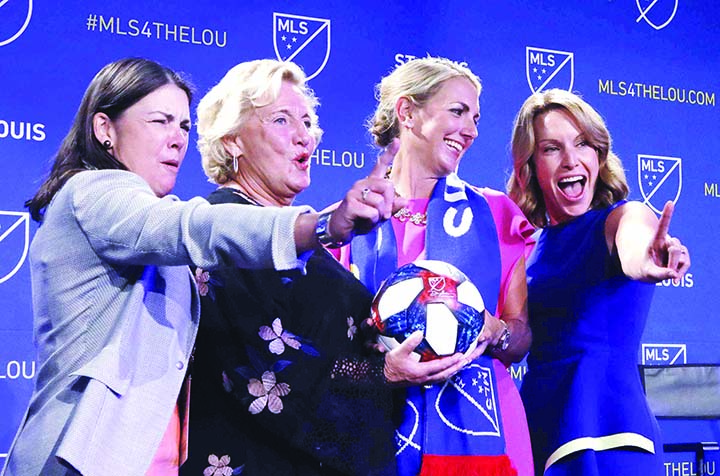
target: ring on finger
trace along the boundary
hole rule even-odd
[[[370,189],[368,188],[364,188],[361,193],[361,198],[363,202],[365,202],[370,192]]]

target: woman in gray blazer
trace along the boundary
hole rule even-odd
[[[85,93],[71,129],[61,145],[49,177],[26,205],[34,218],[42,223],[32,242],[30,254],[38,370],[34,392],[6,461],[3,475],[116,475],[175,474],[185,457],[188,370],[199,318],[199,295],[188,265],[211,269],[224,265],[285,270],[304,267],[304,253],[320,246],[317,234],[325,240],[344,242],[357,230],[365,231],[392,213],[393,191],[391,184],[375,174],[354,184],[326,226],[316,227],[319,216],[308,207],[256,208],[234,204],[212,205],[200,197],[184,202],[170,194],[189,142],[191,87],[180,75],[156,63],[142,59],[123,59],[107,65],[95,76]],[[363,189],[377,191],[372,206],[361,201]]]

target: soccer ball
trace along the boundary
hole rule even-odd
[[[476,340],[484,324],[484,304],[481,294],[464,273],[449,263],[433,260],[419,260],[400,267],[384,281],[375,296],[371,308],[371,317],[379,332],[378,341],[391,351],[415,331],[422,330],[425,338],[415,350],[422,362],[458,352],[470,353],[476,346]]]

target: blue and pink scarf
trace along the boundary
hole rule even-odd
[[[464,475],[507,476],[516,474],[506,454],[496,379],[491,357],[482,355],[446,382],[439,384],[408,388],[401,422],[396,432],[398,474],[402,476],[429,475],[459,476]],[[489,312],[495,313],[501,278],[501,259],[497,230],[489,205],[481,193],[453,175],[438,181],[429,202],[426,235],[426,258],[451,263],[464,272],[479,290]],[[352,242],[351,261],[358,271],[360,280],[375,294],[383,280],[398,267],[396,241],[391,222],[387,221],[370,234],[356,237]]]

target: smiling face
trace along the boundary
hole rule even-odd
[[[142,177],[159,198],[171,192],[174,186],[178,172],[186,153],[190,126],[189,101],[185,92],[174,84],[167,84],[147,95],[126,110],[114,121],[107,120],[107,136],[112,144],[111,154],[131,171]]]
[[[253,111],[235,137],[226,143],[226,147],[231,155],[238,156],[239,164],[238,174],[234,179],[245,191],[262,204],[279,206],[290,205],[298,193],[310,186],[310,157],[317,143],[311,134],[312,122],[310,111],[306,98],[291,82],[283,81],[278,97],[273,103],[258,108]]]
[[[544,199],[551,224],[561,223],[585,213],[591,207],[599,170],[598,153],[590,144],[574,119],[565,109],[553,109],[534,118],[533,125],[536,144],[532,159],[535,165],[538,182]]]
[[[479,118],[479,93],[475,86],[465,77],[454,77],[443,82],[437,92],[421,107],[414,107],[411,113],[409,131],[401,130],[401,143],[415,164],[426,170],[428,176],[437,177],[444,177],[456,171],[461,158],[477,136],[477,122]]]

